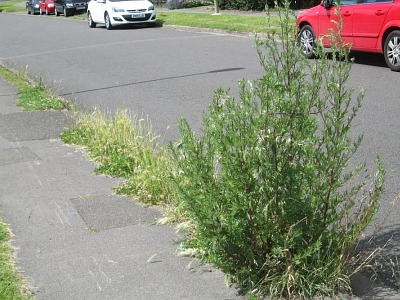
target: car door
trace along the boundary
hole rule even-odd
[[[64,8],[65,4],[64,0],[55,0],[55,7],[59,13],[63,13]]]
[[[45,1],[43,0],[39,0],[39,7],[42,12],[46,11],[45,10]]]
[[[106,0],[91,0],[90,3],[90,11],[93,21],[97,23],[104,23],[104,15],[106,4]]]
[[[54,3],[55,11],[60,11],[58,12],[62,11],[60,7],[60,0],[54,0]]]
[[[377,43],[379,36],[379,34],[389,11],[393,5],[393,0],[364,0],[363,3],[359,4],[354,12],[353,27],[354,49],[365,50],[369,50],[377,48]]]
[[[333,29],[336,33],[338,28],[335,24],[339,22],[339,19],[337,14],[337,10],[340,10],[340,15],[343,21],[343,27],[341,31],[341,36],[344,42],[349,44],[353,44],[353,12],[356,5],[357,7],[357,0],[344,0],[340,2],[340,6],[334,5],[330,7],[326,7],[320,11],[319,20],[319,28],[320,36],[330,36],[330,29]],[[324,46],[329,47],[331,41],[326,37],[322,39]]]

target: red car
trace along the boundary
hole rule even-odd
[[[330,33],[330,28],[337,29],[333,21],[339,21],[335,10],[340,9],[340,16],[342,17],[344,25],[341,34],[343,41],[351,45],[351,50],[367,52],[383,53],[387,66],[394,71],[400,71],[400,0],[344,0],[340,2],[340,7],[336,6],[334,0],[322,0],[321,4],[304,11],[297,16],[297,23],[299,27],[299,43],[302,47],[304,55],[310,58],[314,57],[314,51],[316,44],[316,40],[321,38],[325,47],[329,47],[329,40],[321,37]]]
[[[40,15],[42,15],[45,13],[46,15],[53,14],[54,14],[55,11],[54,2],[53,0],[40,0],[39,3],[39,7]]]

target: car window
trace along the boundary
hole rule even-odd
[[[116,2],[129,1],[143,1],[141,0],[108,0],[111,2]]]
[[[363,0],[362,4],[363,3],[386,3],[384,2],[388,3],[392,3],[394,1],[392,0]]]
[[[353,5],[358,3],[358,1],[356,0],[344,0],[338,1],[340,0],[335,0],[334,3],[340,3],[341,6],[349,5]]]

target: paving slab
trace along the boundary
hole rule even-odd
[[[9,226],[14,235],[13,244],[16,250],[17,267],[26,279],[29,288],[37,299],[59,300],[82,299],[88,300],[119,299],[242,299],[235,288],[226,286],[222,273],[195,260],[177,255],[179,236],[173,227],[156,225],[156,220],[162,215],[158,209],[146,207],[132,198],[115,194],[113,190],[122,180],[94,173],[96,166],[81,149],[66,145],[58,139],[59,135],[72,121],[67,111],[23,112],[15,106],[17,94],[15,89],[3,80],[0,80],[0,216]]]

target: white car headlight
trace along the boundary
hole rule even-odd
[[[112,7],[112,11],[117,12],[124,12],[124,9],[116,7]]]
[[[150,11],[154,10],[154,6],[152,5],[147,9]]]
[[[71,3],[66,3],[66,7],[73,7],[75,6]]]

